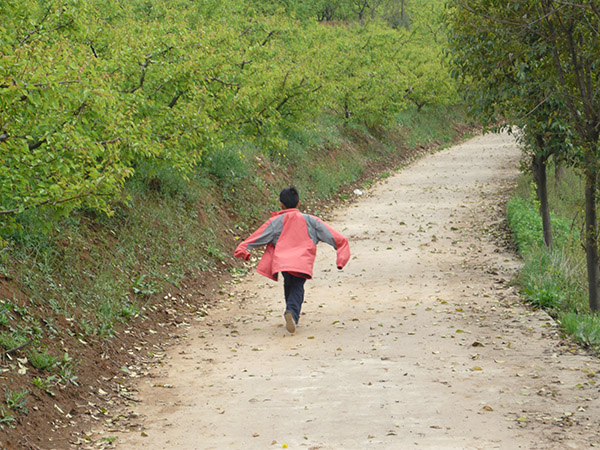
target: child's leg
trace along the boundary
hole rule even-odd
[[[291,290],[290,283],[288,280],[288,279],[290,275],[286,272],[282,272],[282,273],[284,280],[284,296],[287,306],[287,303],[290,293]]]
[[[305,278],[297,277],[286,272],[282,272],[284,279],[284,292],[286,300],[286,312],[291,312],[295,322],[298,323],[302,305],[304,298],[304,284],[306,280]]]

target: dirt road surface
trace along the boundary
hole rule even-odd
[[[502,199],[515,183],[520,152],[508,136],[486,135],[420,159],[374,186],[351,205],[338,210],[328,223],[350,238],[352,259],[342,272],[335,269],[335,251],[321,243],[313,280],[307,283],[306,301],[298,330],[292,336],[283,328],[283,286],[253,273],[226,287],[224,298],[209,316],[194,323],[185,342],[169,351],[168,363],[140,381],[140,403],[135,407],[144,428],[119,434],[115,444],[119,450],[190,449],[586,449],[600,445],[599,361],[560,336],[558,326],[543,312],[523,306],[510,282],[519,268],[518,258],[497,244],[495,231],[503,216]]]

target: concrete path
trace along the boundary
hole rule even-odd
[[[516,179],[520,152],[506,135],[485,135],[421,159],[379,183],[352,204],[340,210],[327,222],[350,239],[353,258],[341,273],[335,269],[335,251],[321,243],[314,278],[307,283],[306,301],[298,331],[292,336],[283,328],[283,286],[254,273],[228,286],[219,306],[207,317],[195,323],[186,342],[170,350],[168,364],[140,382],[140,403],[134,410],[141,415],[143,429],[117,435],[117,449],[406,449],[586,449],[600,444],[600,405],[597,381],[600,363],[560,338],[556,324],[544,313],[523,307],[509,282],[520,264],[514,255],[495,245],[494,231],[503,216],[502,200]]]

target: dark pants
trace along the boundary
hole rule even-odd
[[[292,275],[286,272],[282,272],[284,280],[284,292],[286,303],[286,312],[291,312],[294,319],[297,325],[299,320],[302,304],[304,300],[304,284],[306,279]]]

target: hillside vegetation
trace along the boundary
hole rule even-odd
[[[49,204],[57,215],[79,207],[112,213],[114,197],[132,176],[150,183],[161,170],[169,170],[186,179],[203,161],[218,152],[243,143],[254,143],[270,156],[279,156],[287,147],[286,133],[313,126],[315,117],[323,112],[342,118],[345,122],[373,127],[390,124],[411,101],[418,105],[444,105],[453,99],[453,86],[440,58],[440,46],[427,28],[393,29],[375,19],[362,23],[330,23],[294,19],[281,8],[267,14],[251,7],[251,2],[192,2],[180,0],[115,2],[105,0],[79,1],[54,0],[46,2],[4,0],[2,15],[0,126],[3,157],[0,191],[2,220],[9,228],[25,210]],[[429,23],[441,13],[429,5],[423,20]]]
[[[56,444],[81,423],[83,410],[91,417],[109,415],[103,403],[82,401],[118,374],[126,375],[128,360],[152,356],[151,344],[182,323],[179,313],[202,315],[216,300],[223,277],[240,274],[229,257],[236,240],[277,206],[276,194],[285,184],[297,185],[309,212],[326,215],[328,207],[351,196],[353,189],[400,165],[418,153],[461,138],[468,126],[443,58],[442,2],[379,2],[377,7],[359,1],[315,2],[236,2],[161,0],[117,2],[105,0],[0,1],[0,345],[2,349],[3,390],[0,394],[0,441],[9,448],[44,448],[50,435]]]

